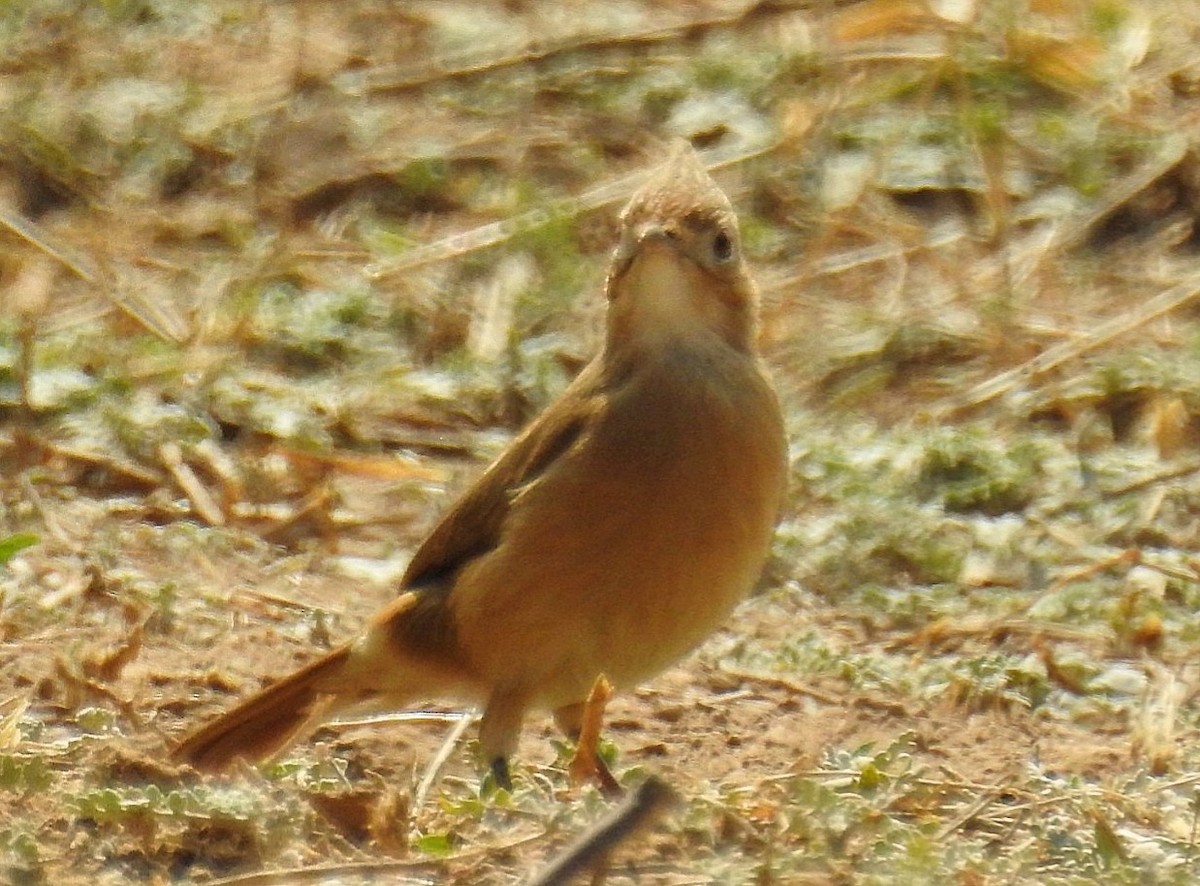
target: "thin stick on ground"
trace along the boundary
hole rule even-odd
[[[576,875],[590,869],[600,878],[613,851],[620,845],[630,840],[680,800],[678,794],[662,780],[651,775],[620,805],[587,832],[563,854],[539,874],[526,881],[526,886],[560,886],[567,883]]]
[[[367,268],[367,275],[377,281],[386,280],[421,267],[454,259],[507,242],[520,234],[540,227],[557,218],[573,218],[626,199],[644,181],[645,173],[638,172],[621,176],[591,189],[577,197],[560,200],[545,208],[535,209],[507,219],[482,225],[409,250],[398,258],[378,261]],[[706,155],[702,158],[706,167],[713,171],[739,164],[774,151],[781,145],[777,140],[770,140],[736,152],[714,156]]]
[[[367,72],[366,89],[374,93],[392,93],[414,90],[451,80],[491,74],[510,68],[542,64],[565,55],[593,53],[603,50],[625,48],[643,51],[652,46],[693,40],[705,32],[733,28],[766,15],[785,15],[817,4],[801,3],[758,2],[743,6],[732,13],[687,19],[656,27],[598,31],[553,38],[542,35],[515,51],[495,53],[491,51],[466,53],[453,57],[438,58],[415,65],[392,65]]]
[[[210,881],[209,886],[296,886],[307,883],[347,882],[339,879],[345,877],[354,878],[351,882],[373,883],[376,876],[409,874],[412,878],[388,879],[390,883],[401,884],[406,882],[428,884],[430,879],[444,873],[444,866],[435,862],[398,860],[375,862],[357,862],[259,872]]]
[[[1103,346],[1116,338],[1183,306],[1200,295],[1200,274],[1195,274],[1131,310],[1100,324],[1090,332],[1078,338],[1050,348],[1018,366],[1000,373],[968,390],[965,394],[949,401],[938,410],[942,417],[980,406],[1009,393],[1073,359]]]
[[[440,747],[427,766],[414,796],[412,809],[417,810],[422,808],[428,795],[440,778],[443,767],[460,743],[467,730],[477,720],[477,715],[465,715],[460,717],[448,732]]]
[[[183,459],[181,447],[176,441],[168,441],[161,444],[158,449],[159,460],[191,504],[194,512],[210,526],[223,526],[226,522],[224,513],[192,469]]]

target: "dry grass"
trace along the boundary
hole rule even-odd
[[[696,656],[608,710],[615,769],[632,786],[656,772],[682,797],[677,809],[612,852],[609,883],[1192,883],[1197,877],[1196,696],[1200,595],[1200,359],[1196,304],[1200,16],[1189,2],[814,2],[277,4],[168,0],[10,2],[0,13],[0,245],[0,878],[17,883],[519,882],[603,819],[610,806],[594,791],[574,792],[547,723],[527,730],[512,796],[480,783],[455,712],[327,727],[280,764],[211,780],[163,763],[163,750],[183,729],[355,629],[389,594],[406,556],[457,488],[564,385],[594,345],[613,213],[667,137],[683,135],[704,149],[738,208],[764,294],[764,344],[790,414],[794,491],[761,592]]]

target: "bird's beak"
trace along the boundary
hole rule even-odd
[[[672,246],[676,238],[659,222],[644,222],[628,232],[622,238],[614,254],[614,267],[618,275],[627,271],[635,259],[644,249],[658,245]]]
[[[655,243],[671,243],[675,241],[675,236],[662,225],[656,222],[646,222],[638,227],[635,231],[636,244],[638,248]]]

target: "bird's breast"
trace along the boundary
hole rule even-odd
[[[613,389],[585,435],[538,480],[518,493],[498,547],[463,569],[453,595],[461,646],[482,679],[493,684],[523,686],[549,706],[581,700],[599,672],[620,686],[637,683],[677,660],[716,628],[755,583],[768,549],[784,486],[785,446],[778,406],[773,392],[754,359],[719,348],[715,353],[670,353],[631,374]]]

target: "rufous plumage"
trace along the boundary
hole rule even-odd
[[[690,147],[683,143],[635,194],[621,215],[621,235],[607,279],[607,328],[603,349],[548,408],[522,432],[453,505],[415,553],[400,583],[399,594],[353,639],[251,697],[184,739],[173,755],[202,769],[218,769],[238,757],[254,760],[277,753],[311,724],[359,703],[398,708],[439,698],[483,706],[479,750],[502,784],[528,710],[549,709],[565,732],[578,730],[584,700],[600,674],[619,691],[642,683],[684,656],[723,623],[760,577],[786,485],[786,447],[780,406],[756,349],[758,296],[743,258],[735,213]]]

